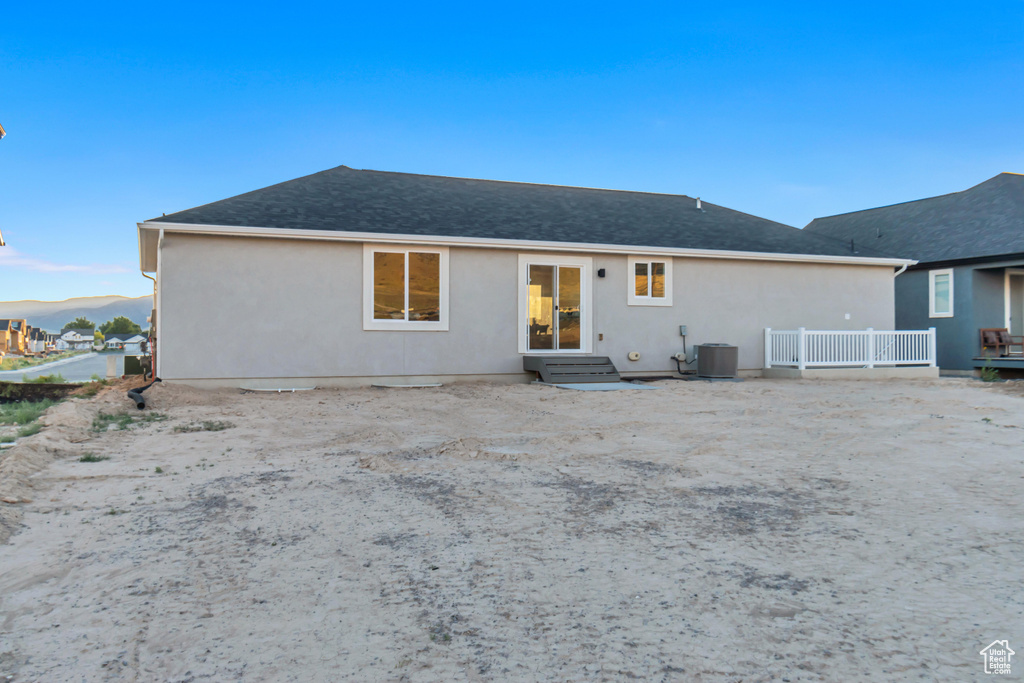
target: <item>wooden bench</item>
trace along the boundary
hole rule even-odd
[[[988,355],[988,350],[993,348],[999,357],[1013,356],[1024,356],[1024,336],[1018,335],[1010,335],[1006,328],[983,328],[979,330],[982,356]],[[1013,347],[1019,347],[1020,351],[1013,351]]]

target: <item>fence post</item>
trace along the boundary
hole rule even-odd
[[[929,367],[936,367],[937,363],[936,327],[930,327],[928,331],[929,363]]]
[[[772,350],[771,328],[765,328],[764,343],[764,368],[771,368]]]
[[[875,356],[875,350],[876,346],[875,341],[875,334],[873,328],[869,327],[867,330],[867,339],[868,361],[867,368],[874,368]]]
[[[798,369],[802,371],[806,368],[806,351],[805,328],[801,326],[798,330],[798,342],[797,346],[798,364]]]

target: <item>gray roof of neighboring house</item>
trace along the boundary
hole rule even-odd
[[[82,336],[95,336],[95,333],[93,329],[85,328],[65,328],[61,330],[61,335],[71,332],[75,332]]]
[[[960,192],[878,208],[816,219],[806,226],[806,231],[854,242],[856,248],[878,249],[897,256],[925,262],[938,262],[977,259],[1024,253],[1024,174],[1002,173],[984,182]]]
[[[686,196],[458,178],[363,170],[339,167],[152,220],[147,222],[377,233],[388,234],[481,238],[755,252],[852,256],[848,243],[705,202],[699,211],[695,199]],[[860,256],[889,256],[878,249]]]

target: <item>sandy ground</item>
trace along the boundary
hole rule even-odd
[[[954,379],[911,382],[748,381],[741,383],[661,382],[657,391],[577,392],[538,386],[455,386],[438,389],[318,391],[281,395],[204,392],[165,385],[149,390],[154,412],[167,418],[101,434],[89,430],[95,413],[126,411],[131,404],[118,392],[51,408],[48,429],[0,455],[0,536],[11,535],[0,549],[0,680],[29,681],[357,681],[558,680],[736,681],[967,680],[984,677],[979,651],[996,638],[1024,647],[1024,390]],[[181,431],[203,421],[227,422],[223,431]],[[85,452],[110,460],[79,462]]]

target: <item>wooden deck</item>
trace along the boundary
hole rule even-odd
[[[1024,370],[1024,356],[1018,355],[1013,356],[996,356],[988,357],[980,356],[972,359],[972,364],[974,368],[980,368],[989,367],[999,369],[1015,369]]]
[[[524,370],[537,372],[540,381],[553,384],[594,383],[620,382],[620,375],[609,357],[585,356],[527,356],[523,358]]]

